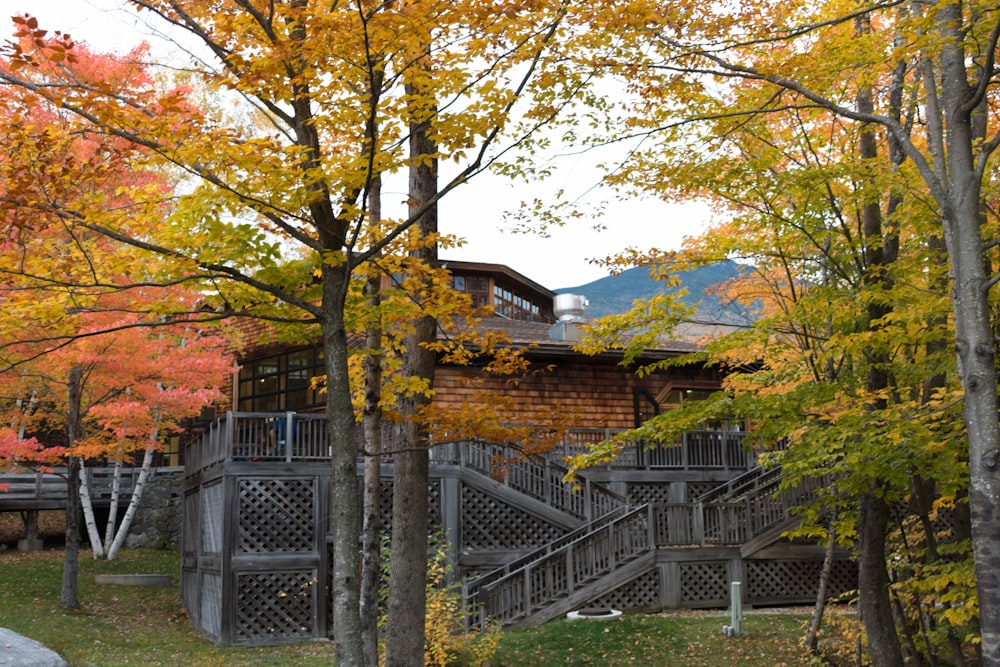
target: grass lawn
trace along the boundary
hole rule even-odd
[[[74,612],[58,608],[61,584],[63,551],[59,549],[27,554],[11,551],[0,552],[0,586],[3,602],[0,606],[0,625],[37,640],[59,653],[73,667],[88,665],[107,667],[130,665],[200,666],[215,665],[265,666],[270,665],[333,665],[333,647],[331,642],[313,642],[290,646],[259,648],[219,648],[204,639],[194,630],[180,604],[178,586],[154,588],[95,584],[95,575],[103,573],[155,573],[179,576],[178,554],[173,551],[143,550],[123,550],[118,561],[92,560],[90,550],[81,550],[79,582],[81,609]]]
[[[810,664],[799,644],[808,614],[798,610],[794,612],[751,612],[745,616],[740,637],[729,638],[723,635],[721,628],[729,623],[729,617],[718,612],[683,612],[668,614],[625,616],[615,621],[556,621],[537,628],[505,634],[492,665],[510,667],[540,667],[554,665],[709,667],[789,667]]]
[[[180,606],[178,586],[158,588],[98,585],[93,581],[97,573],[167,573],[178,576],[178,556],[174,551],[124,550],[118,562],[94,561],[87,550],[81,552],[79,585],[82,608],[73,612],[58,608],[63,552],[55,549],[27,555],[10,550],[0,552],[0,625],[42,642],[62,655],[73,666],[165,665],[172,666],[230,665],[249,666],[284,665],[333,665],[333,645],[325,641],[269,648],[218,648],[195,632]],[[720,630],[729,619],[716,612],[690,612],[681,614],[625,617],[615,622],[559,621],[537,628],[505,633],[490,667],[544,667],[548,665],[613,665],[695,667],[803,665],[808,663],[797,647],[806,615],[800,611],[785,613],[749,613],[744,622],[745,637],[725,638]]]

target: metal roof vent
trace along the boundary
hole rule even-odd
[[[585,296],[574,294],[559,294],[554,297],[553,308],[554,314],[557,318],[557,322],[550,329],[550,337],[555,340],[560,340],[576,342],[581,341],[584,333],[579,324],[584,321],[585,312],[589,302]]]
[[[585,312],[589,302],[585,296],[576,294],[559,294],[555,296],[553,304],[553,310],[558,322],[578,322],[584,319]]]

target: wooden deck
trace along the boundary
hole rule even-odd
[[[586,473],[576,488],[564,482],[563,458],[616,432],[591,430],[571,433],[548,458],[524,458],[508,445],[466,441],[433,448],[429,494],[431,532],[448,535],[448,548],[464,581],[470,627],[491,619],[506,626],[538,624],[580,606],[599,605],[634,611],[727,606],[731,581],[743,581],[747,604],[799,604],[813,601],[823,554],[819,547],[775,543],[795,521],[791,508],[810,497],[811,488],[779,493],[780,471],[762,471],[742,445],[743,433],[708,431],[689,432],[672,447],[649,450],[635,442],[618,461]],[[198,629],[220,644],[255,645],[297,641],[327,636],[331,590],[330,477],[325,421],[322,415],[228,413],[187,452],[184,494],[185,516],[181,584],[183,604]],[[382,519],[386,531],[391,523],[391,455],[383,468]],[[835,565],[834,591],[855,586],[854,568],[845,557]]]
[[[66,508],[67,502],[66,472],[64,468],[54,468],[52,473],[30,472],[8,472],[0,474],[0,488],[7,488],[0,492],[0,511],[49,510]],[[84,470],[87,475],[93,504],[98,507],[106,507],[110,505],[114,471],[111,467],[89,467]],[[123,468],[120,476],[119,504],[126,505],[129,501],[138,473],[137,468]]]

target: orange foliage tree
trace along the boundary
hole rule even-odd
[[[78,606],[75,581],[78,532],[80,463],[86,459],[121,461],[138,451],[152,453],[163,434],[177,431],[180,422],[221,397],[219,389],[231,364],[220,336],[208,333],[200,322],[218,318],[203,309],[203,297],[182,283],[162,276],[163,257],[119,244],[113,237],[86,229],[83,224],[117,218],[119,232],[139,235],[163,221],[168,190],[162,178],[135,166],[142,150],[128,142],[83,129],[71,115],[36,105],[14,88],[6,88],[0,98],[0,125],[9,145],[0,162],[0,288],[5,311],[0,319],[0,382],[4,387],[4,409],[11,413],[5,429],[0,465],[66,464],[68,477],[67,548],[62,605]],[[87,70],[102,71],[116,81],[132,77],[132,68],[96,58],[82,60]],[[36,439],[23,440],[24,433],[36,433]]]

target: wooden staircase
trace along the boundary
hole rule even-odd
[[[570,531],[566,535],[494,571],[467,583],[464,588],[469,627],[481,627],[492,621],[509,628],[541,624],[588,604],[656,566],[658,553],[671,549],[681,555],[709,547],[737,548],[740,556],[747,557],[776,541],[799,521],[791,510],[813,499],[823,480],[782,491],[783,475],[779,468],[766,471],[759,467],[701,496],[694,503],[650,503],[639,506],[617,508]]]

